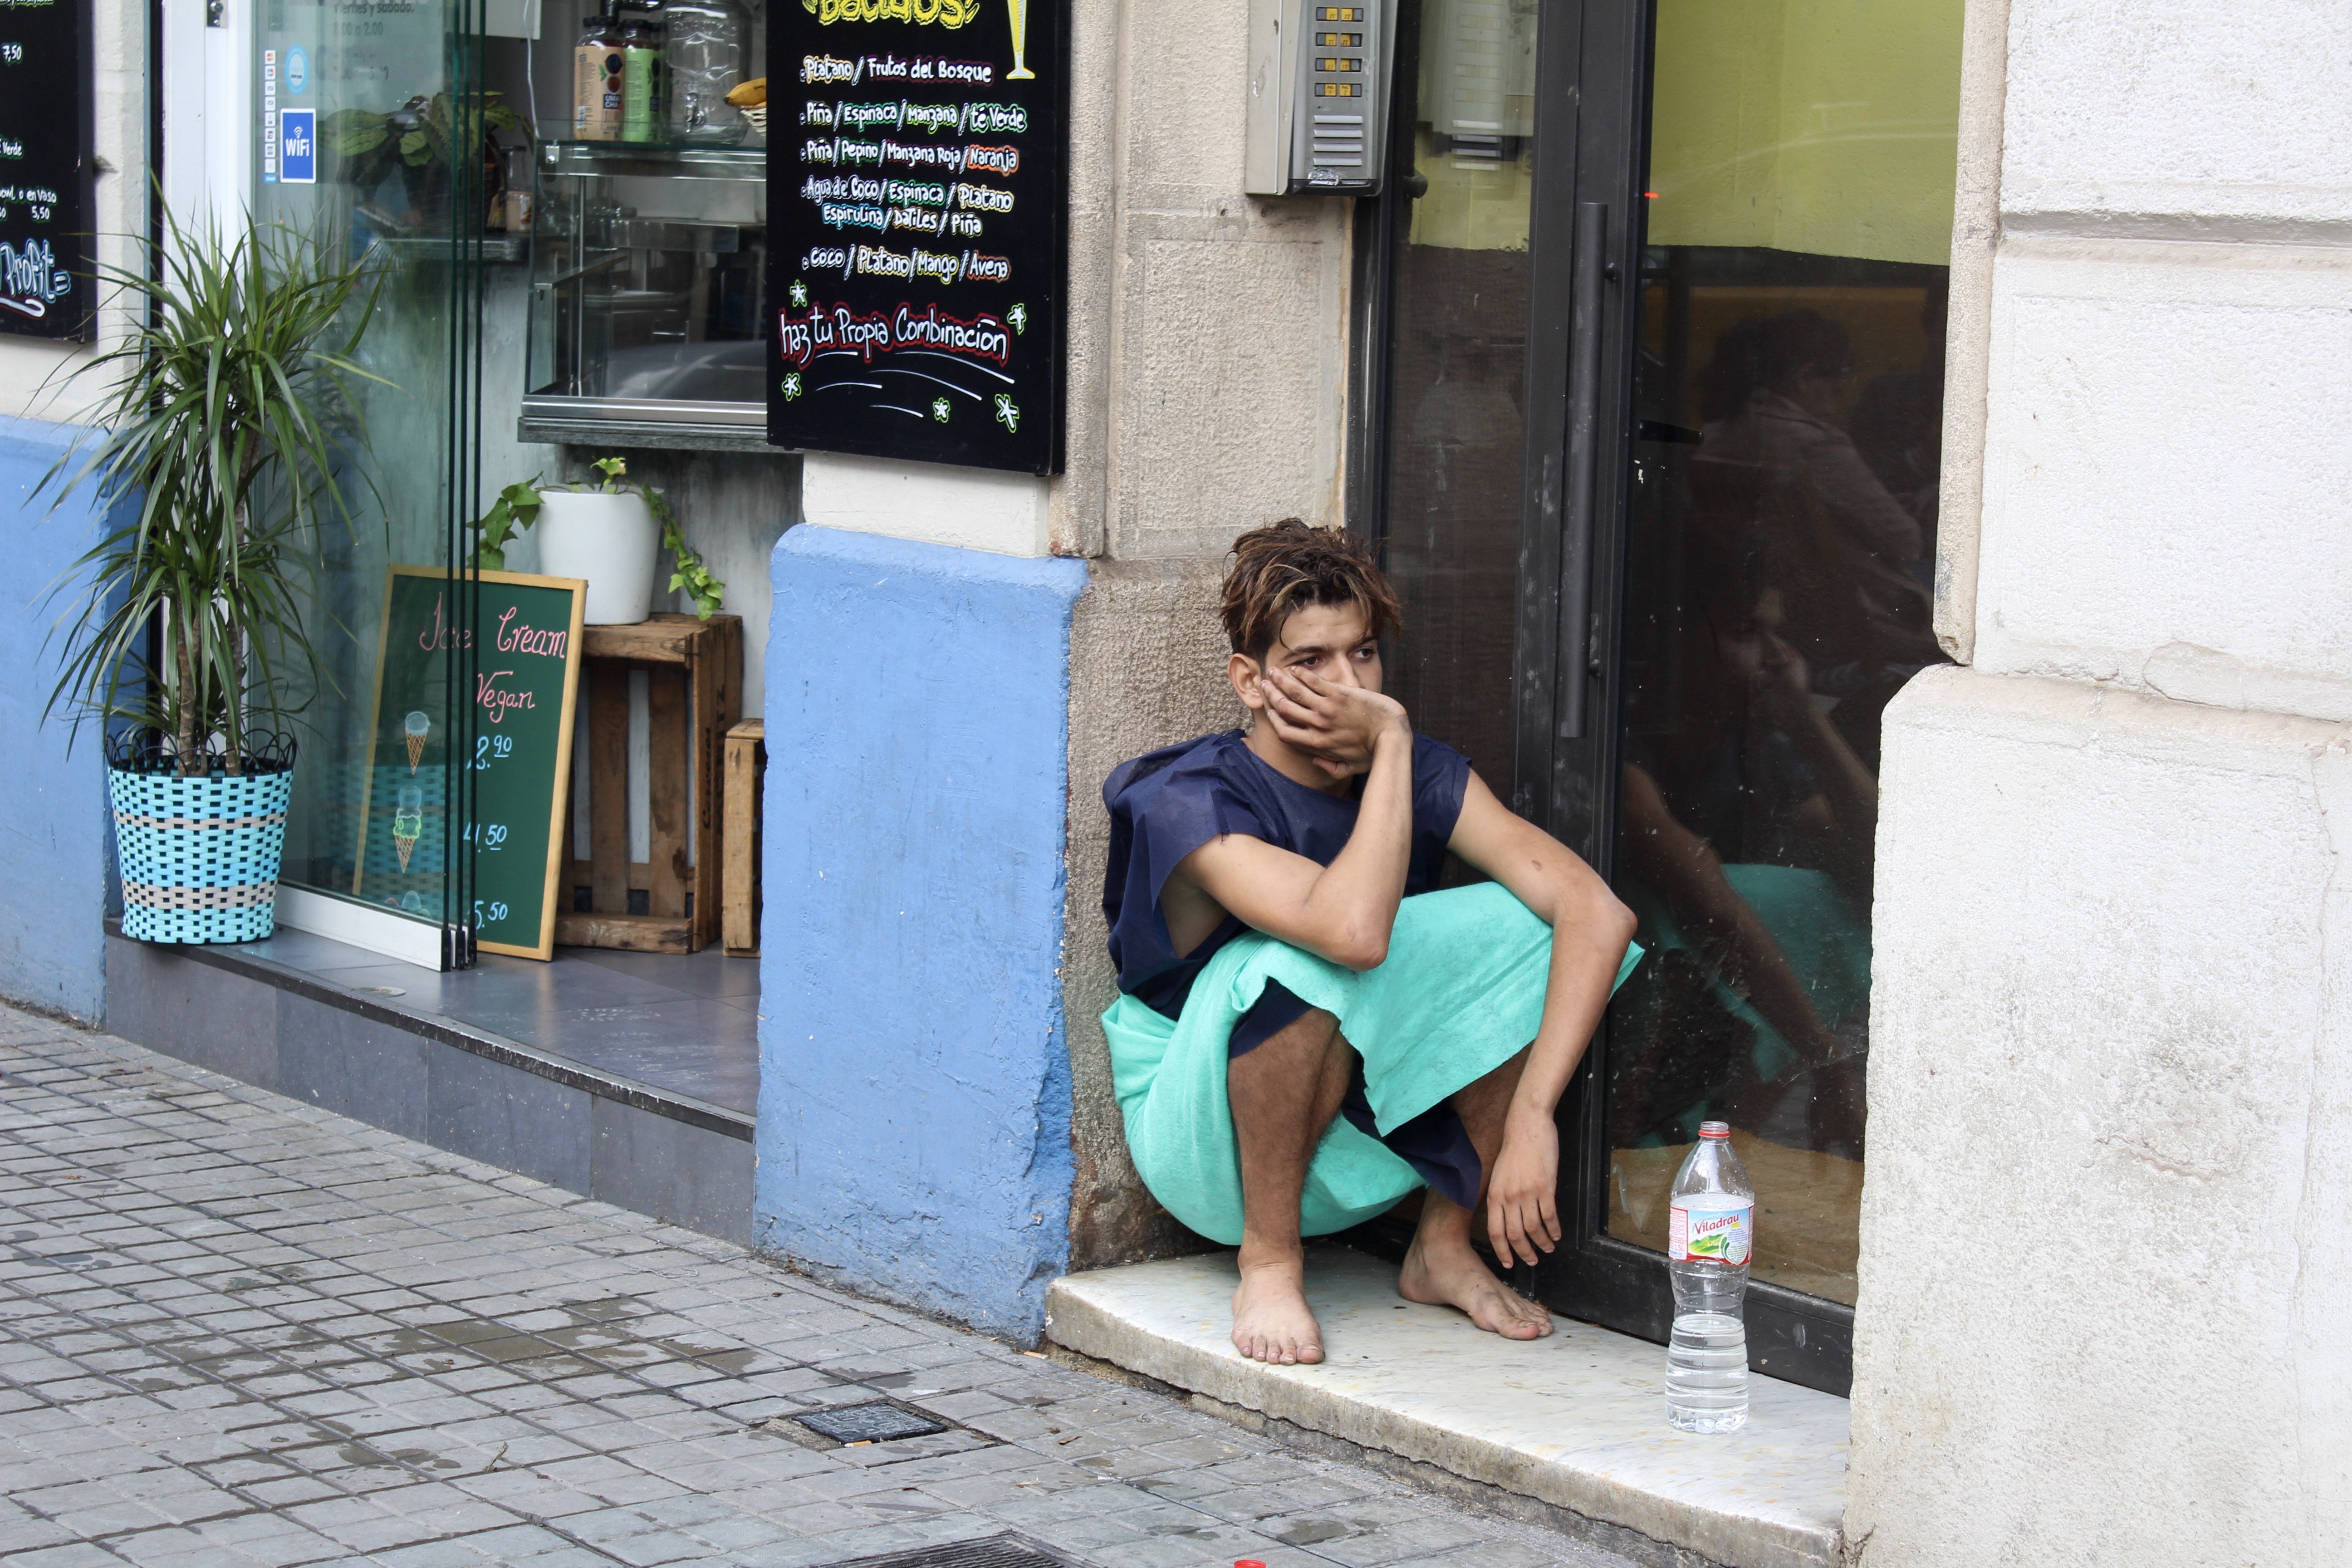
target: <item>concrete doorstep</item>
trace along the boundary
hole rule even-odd
[[[1394,1268],[1353,1251],[1325,1247],[1309,1255],[1308,1299],[1324,1330],[1328,1361],[1317,1366],[1268,1366],[1244,1360],[1229,1342],[1233,1254],[1220,1253],[1090,1272],[1056,1280],[1049,1290],[1047,1334],[1056,1344],[1185,1390],[1556,1506],[1735,1568],[1824,1568],[1838,1562],[1845,1487],[1848,1401],[1751,1373],[1749,1421],[1736,1434],[1706,1436],[1673,1432],[1664,1420],[1664,1348],[1561,1318],[1549,1339],[1514,1343],[1477,1331],[1457,1311],[1405,1303],[1394,1292]]]

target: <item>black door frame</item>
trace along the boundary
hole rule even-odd
[[[1625,556],[1636,479],[1634,384],[1654,0],[1542,0],[1538,33],[1520,542],[1511,805],[1610,876],[1613,869]],[[1663,1343],[1673,1320],[1670,1282],[1659,1254],[1605,1234],[1609,1166],[1603,1097],[1611,1046],[1605,1021],[1560,1106],[1562,1245],[1538,1268],[1516,1271],[1514,1283],[1561,1313]],[[1384,467],[1394,256],[1409,204],[1402,193],[1357,204],[1358,298],[1350,440],[1352,514],[1376,532],[1385,532]],[[1746,1317],[1752,1369],[1843,1396],[1852,1381],[1852,1308],[1759,1280],[1750,1283]],[[1391,167],[1401,185],[1414,179],[1411,87],[1417,78],[1418,24],[1400,18]]]

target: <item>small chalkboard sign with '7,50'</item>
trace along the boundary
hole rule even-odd
[[[585,587],[583,581],[486,571],[478,573],[470,626],[457,605],[457,587],[443,568],[395,565],[390,571],[352,890],[359,898],[425,913],[436,911],[457,853],[472,853],[472,908],[458,917],[474,927],[480,951],[546,960],[552,954],[559,869],[565,856],[562,817],[568,792]],[[447,798],[461,769],[471,786],[471,820],[455,825]],[[468,714],[450,714],[453,691],[467,705]],[[463,691],[451,685],[453,659],[465,676]]]

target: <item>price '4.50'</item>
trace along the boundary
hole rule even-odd
[[[468,824],[463,833],[464,841],[477,843],[483,848],[494,849],[502,846],[508,837],[509,828],[505,824]]]

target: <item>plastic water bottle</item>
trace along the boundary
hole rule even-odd
[[[1744,1425],[1748,1408],[1748,1368],[1742,1310],[1753,1237],[1754,1190],[1729,1141],[1728,1124],[1709,1121],[1674,1179],[1670,1195],[1669,1258],[1676,1308],[1669,1344],[1665,1392],[1669,1426],[1696,1434],[1729,1432]]]

